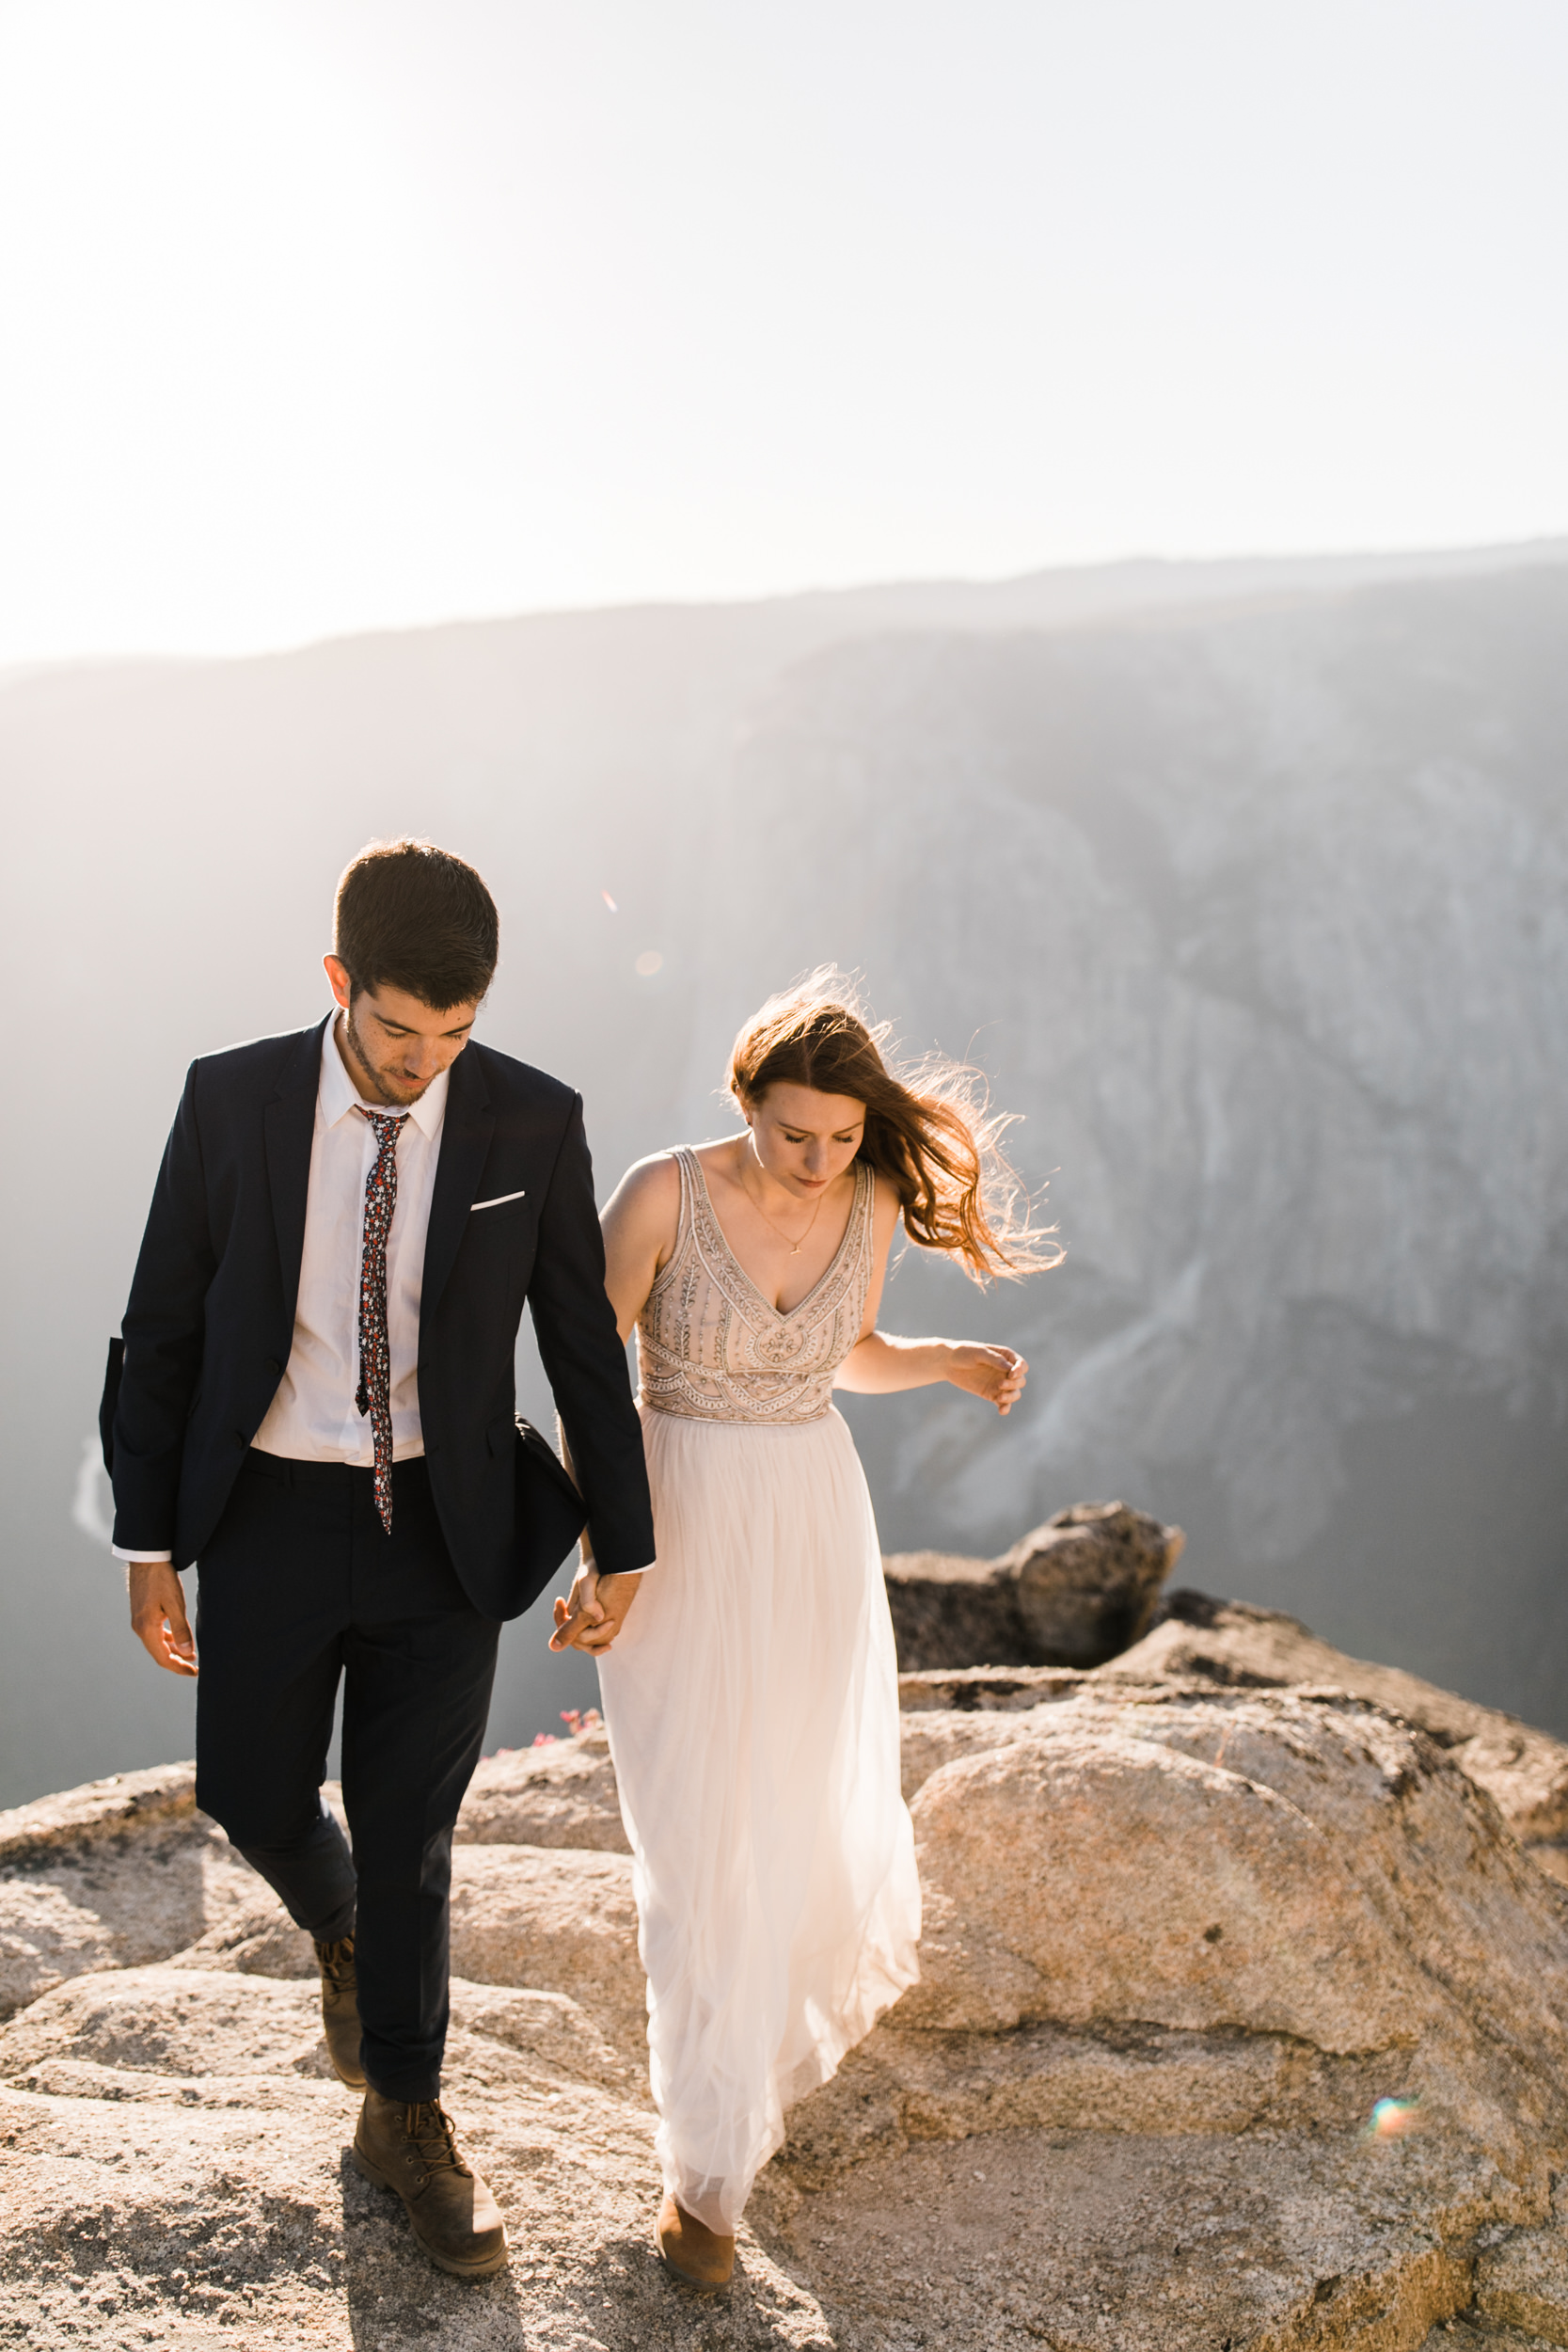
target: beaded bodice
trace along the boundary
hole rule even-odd
[[[655,1281],[637,1326],[642,1403],[660,1412],[709,1421],[774,1424],[814,1422],[830,1411],[833,1374],[859,1340],[872,1275],[875,1178],[869,1167],[857,1163],[855,1195],[845,1234],[832,1262],[812,1291],[788,1312],[781,1312],[740,1268],[719,1225],[701,1164],[692,1151],[675,1151],[682,1185],[676,1248]]]

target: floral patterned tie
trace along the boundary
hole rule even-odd
[[[387,1296],[387,1244],[395,1208],[397,1185],[396,1149],[399,1132],[409,1115],[374,1112],[357,1105],[376,1134],[378,1149],[366,1184],[363,1249],[358,1308],[360,1378],[355,1400],[358,1412],[371,1418],[374,1449],[374,1495],[379,1517],[388,1535],[392,1525],[392,1441]]]

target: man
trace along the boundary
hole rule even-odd
[[[157,1662],[179,1675],[198,1672],[179,1571],[198,1565],[198,1799],[316,1941],[328,2051],[341,2079],[365,2092],[354,2147],[360,2172],[404,2197],[416,2234],[438,2265],[460,2276],[487,2276],[507,2258],[501,2216],[484,2182],[466,2164],[438,2095],[446,2025],[451,1827],[482,1744],[500,1621],[525,1608],[551,1569],[526,1571],[513,1386],[515,1333],[528,1299],[603,1572],[634,1575],[653,1563],[653,1530],[641,1437],[605,1272],[579,1097],[550,1077],[469,1039],[499,955],[497,909],[475,870],[430,843],[403,840],[368,847],[341,877],[328,972],[337,1010],[318,1026],[198,1059],[191,1067],[159,1176],[131,1292],[111,1441],[118,1556],[129,1562],[132,1625]],[[342,1779],[353,1852],[320,1797],[339,1677],[344,1677]]]

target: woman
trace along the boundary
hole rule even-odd
[[[595,1655],[634,1870],[650,2011],[651,2074],[666,2193],[656,2233],[665,2264],[688,2283],[712,2290],[731,2278],[735,2231],[756,2171],[782,2141],[784,2106],[822,2081],[915,1976],[921,1904],[911,1820],[901,1796],[895,1653],[870,1500],[847,1424],[832,1408],[832,1388],[882,1393],[946,1380],[1009,1413],[1028,1369],[1012,1348],[880,1334],[875,1322],[895,1227],[983,1279],[1053,1263],[1060,1252],[1015,1214],[1019,1190],[996,1148],[1005,1121],[984,1116],[972,1073],[942,1066],[904,1081],[890,1072],[839,975],[826,973],[766,1005],[736,1041],[729,1085],[746,1127],[740,1136],[656,1155],[629,1170],[604,1214],[608,1284],[624,1337],[635,1327],[659,1556],[648,1575],[598,1578],[586,1556],[551,1643]]]

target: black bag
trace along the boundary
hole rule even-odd
[[[104,1470],[113,1476],[113,1425],[123,1367],[124,1341],[119,1336],[110,1338],[104,1384],[99,1409],[99,1431]]]
[[[531,1605],[551,1581],[586,1526],[587,1512],[575,1482],[544,1434],[520,1415],[515,1415],[515,1519],[520,1611]]]

